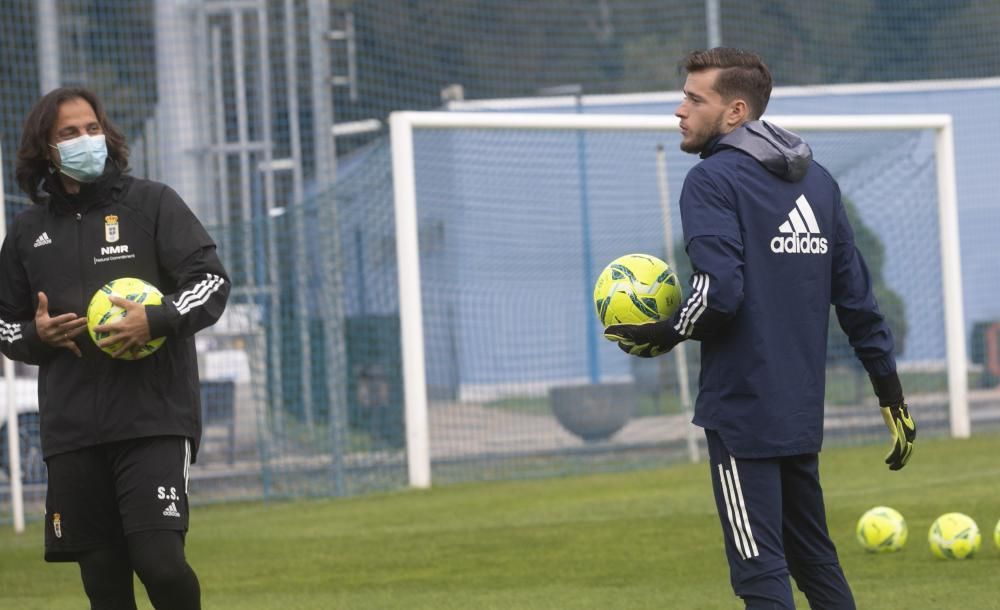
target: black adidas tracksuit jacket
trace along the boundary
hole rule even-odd
[[[190,438],[195,456],[201,432],[197,360],[193,334],[219,320],[230,292],[230,283],[207,231],[177,194],[166,185],[121,174],[109,160],[107,172],[96,182],[83,185],[79,194],[68,197],[55,174],[43,183],[49,198],[17,214],[0,251],[0,349],[7,357],[40,366],[38,393],[43,451],[46,457],[102,443],[158,435],[176,435]],[[160,349],[142,360],[130,361],[113,359],[98,348],[85,331],[75,339],[84,357],[78,358],[67,349],[50,347],[39,340],[34,321],[38,291],[47,294],[50,317],[69,312],[84,316],[91,297],[105,282],[122,277],[137,277],[152,283],[164,294],[163,305],[146,307],[152,337],[168,337]]]

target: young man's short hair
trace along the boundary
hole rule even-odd
[[[771,73],[759,55],[751,51],[735,48],[717,47],[712,49],[691,52],[680,63],[687,73],[698,72],[716,68],[720,70],[714,86],[715,91],[727,102],[737,98],[743,99],[748,103],[751,120],[759,119],[766,109],[770,96],[773,83]]]

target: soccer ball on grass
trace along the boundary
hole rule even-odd
[[[979,548],[981,541],[981,535],[977,525],[973,519],[964,514],[955,512],[942,515],[936,519],[929,530],[928,539],[931,550],[935,556],[945,559],[963,559],[973,557]]]
[[[614,260],[603,270],[596,281],[593,297],[598,318],[604,328],[613,324],[635,324],[666,319],[672,315],[679,305],[682,294],[676,275],[667,263],[654,256],[642,254],[629,254]]]
[[[113,295],[146,305],[158,305],[162,303],[162,294],[154,285],[137,278],[126,277],[113,280],[104,285],[93,295],[87,310],[87,325],[89,334],[95,343],[107,337],[109,333],[99,333],[94,330],[96,326],[113,323],[126,315],[126,310],[113,304],[109,297]],[[143,358],[152,354],[164,343],[166,337],[159,337],[151,340],[137,349],[126,352],[117,358],[126,360],[134,360]],[[100,348],[109,355],[118,350],[119,343]]]
[[[899,512],[889,507],[883,506],[876,506],[863,514],[856,524],[856,537],[860,545],[867,551],[873,553],[886,553],[900,550],[906,543],[908,535],[908,528],[905,520]]]

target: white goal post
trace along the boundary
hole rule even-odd
[[[563,114],[479,112],[428,112],[402,111],[391,114],[390,124],[398,270],[402,358],[408,473],[410,486],[424,488],[431,485],[431,463],[421,290],[414,140],[414,131],[421,129],[447,130],[464,129],[489,130],[558,130],[675,132],[679,130],[677,117],[658,115]],[[919,114],[915,115],[778,115],[765,117],[768,121],[792,131],[805,132],[929,130],[934,133],[935,163],[943,303],[950,432],[953,437],[964,438],[970,435],[967,388],[967,361],[965,339],[952,121],[948,114]]]

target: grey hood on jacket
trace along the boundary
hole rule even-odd
[[[758,120],[745,123],[720,139],[713,148],[716,151],[723,147],[741,150],[754,158],[773,174],[789,182],[797,182],[804,177],[812,159],[812,152],[807,143],[795,134],[762,120]]]

